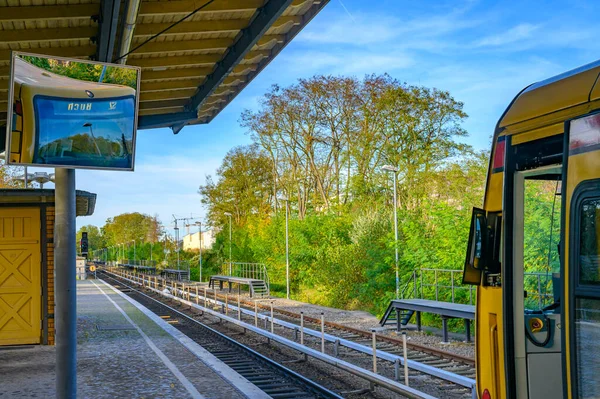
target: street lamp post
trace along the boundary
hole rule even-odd
[[[224,215],[226,215],[229,219],[229,274],[231,277],[232,273],[232,214],[228,212],[225,212]]]
[[[174,229],[175,231],[175,239],[177,258],[177,270],[181,269],[180,268],[179,245],[179,229],[176,224]]]
[[[280,200],[285,202],[285,235],[286,257],[286,298],[290,300],[290,287],[289,266],[289,234],[288,221],[289,203],[289,199],[286,197],[281,197]]]
[[[398,168],[390,165],[386,165],[381,168],[384,170],[393,173],[393,199],[394,219],[395,245],[395,277],[396,295],[396,299],[399,299],[399,293],[400,289],[399,284],[399,265],[398,242],[398,233],[397,210],[397,178]]]
[[[97,143],[95,137],[93,133],[92,127],[92,123],[87,122],[83,124],[83,127],[89,127],[90,131],[90,134],[94,143],[98,155],[102,155]]]
[[[134,252],[134,266],[136,263],[136,240],[134,240],[136,239],[132,240],[133,244]]]
[[[202,280],[202,234],[201,221],[195,222],[198,227],[199,239],[199,282],[203,281]]]
[[[165,233],[164,240],[163,245],[164,243],[163,248],[164,262],[166,265],[167,261],[167,240],[168,238],[166,230]]]

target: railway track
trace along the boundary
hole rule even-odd
[[[472,357],[463,356],[450,352],[416,343],[407,342],[410,357],[415,357],[415,360],[421,359],[425,362],[437,362],[443,359],[449,360],[449,364],[458,364],[464,366],[465,370],[458,373],[462,375],[469,376],[474,375],[475,369],[475,361]],[[335,322],[325,321],[326,332],[332,335],[336,335],[357,342],[364,342],[372,340],[372,332],[343,325]],[[376,334],[377,343],[385,343],[390,345],[382,345],[382,350],[390,349],[393,352],[400,353],[398,348],[402,349],[403,342],[399,339],[381,334]],[[274,307],[273,312],[286,318],[282,319],[299,325],[301,314]],[[304,315],[304,322],[310,325],[319,327],[322,320]],[[242,299],[240,303],[243,308],[252,311],[256,302]],[[270,307],[258,302],[257,308],[266,311],[270,311]],[[216,299],[225,302],[227,296],[217,292]],[[184,290],[186,285],[179,282],[171,282],[169,279],[169,283],[179,284]],[[211,298],[214,298],[214,290],[210,290],[207,295]]]
[[[409,360],[430,367],[423,372],[414,369],[409,363],[411,386],[422,387],[436,386],[436,390],[425,389],[438,397],[459,398],[467,398],[472,397],[474,384],[470,382],[474,372],[473,360],[444,351],[413,344],[409,347],[408,356]],[[341,341],[350,340],[362,348],[362,353],[357,353],[351,348],[338,346],[331,342],[327,342],[327,353],[333,353],[338,359],[346,359],[364,369],[371,370],[372,352],[364,350],[370,346],[373,333],[325,321],[326,326],[326,333],[340,338]],[[273,308],[274,312],[279,311],[275,323],[280,322],[285,325],[276,325],[276,334],[298,343],[298,334],[293,332],[294,323],[297,327],[299,315],[285,310]],[[401,341],[392,337],[377,334],[377,350],[379,359],[388,360],[392,356],[398,357],[402,355]],[[399,363],[394,364],[392,358],[391,362],[379,361],[378,373],[391,379],[401,380]],[[247,307],[242,314],[242,320],[254,325],[254,302],[241,301],[242,308]],[[166,287],[176,296],[185,296],[185,288],[180,282],[178,288],[173,281],[165,287],[164,283],[157,285],[161,290]],[[319,337],[305,335],[304,346],[319,350],[321,342]],[[134,275],[117,271],[119,277],[136,284],[141,284],[142,275]],[[438,378],[435,373],[430,375],[428,370],[437,370],[464,378],[464,380]],[[306,331],[313,326],[316,331],[320,328],[320,320],[304,316]],[[150,279],[145,280],[145,285],[155,287],[156,279],[152,275]],[[214,291],[208,291],[209,302],[215,300]],[[261,316],[266,325],[263,329],[267,329],[267,318],[264,311]],[[213,326],[222,330],[222,326],[233,326],[229,323]],[[234,317],[238,310],[229,310],[230,316]],[[224,306],[220,305],[215,308],[224,313]],[[224,299],[225,295],[217,295],[216,300]],[[270,307],[262,305],[261,309],[266,310],[270,311]],[[195,289],[193,285],[190,293],[194,296]],[[379,351],[384,351],[383,356],[379,356]],[[200,299],[204,291],[200,288]],[[230,300],[229,305],[234,305]]]
[[[260,389],[273,398],[281,399],[292,398],[306,398],[341,399],[343,397],[287,368],[251,349],[179,310],[160,301],[130,285],[126,285],[121,281],[103,273],[101,278],[164,319],[255,385]]]
[[[475,378],[475,361],[471,358],[418,344],[407,342],[408,354],[408,358],[424,364],[434,366],[470,378]],[[325,321],[325,333],[367,346],[371,346],[372,342],[372,332],[358,329],[331,322]],[[401,356],[403,352],[403,342],[399,339],[376,333],[377,349],[389,353]],[[278,313],[282,319],[298,324],[301,315],[296,313],[280,309],[274,308],[274,313]],[[305,326],[315,329],[320,329],[320,320],[315,318],[304,316],[304,320]]]
[[[442,369],[448,370],[460,375],[475,379],[475,359],[416,343],[407,342],[408,355],[410,359]],[[359,329],[328,321],[325,321],[325,333],[361,344],[371,346],[372,332]],[[402,340],[382,334],[376,334],[377,349],[398,355],[402,355],[403,347]],[[301,314],[274,307],[273,312],[279,315],[279,319],[300,325]],[[304,315],[303,319],[306,327],[310,327],[316,330],[320,329],[321,320],[316,318]],[[240,305],[248,311],[254,311],[255,301],[241,300]],[[271,307],[258,303],[256,308],[269,312]],[[216,298],[222,302],[226,301],[226,295],[217,293]],[[212,298],[214,291],[208,291],[208,295]]]

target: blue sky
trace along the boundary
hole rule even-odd
[[[207,174],[214,174],[224,155],[234,146],[250,143],[250,138],[238,123],[241,112],[247,108],[256,109],[259,100],[272,84],[289,85],[299,78],[322,74],[363,76],[372,73],[387,73],[402,81],[448,90],[457,99],[464,102],[469,117],[464,126],[471,135],[466,141],[477,148],[488,148],[491,133],[498,118],[512,98],[525,86],[600,58],[600,29],[596,18],[600,10],[600,1],[472,1],[330,0],[329,4],[237,98],[211,124],[187,127],[177,136],[166,129],[138,131],[136,172],[77,171],[77,188],[98,193],[95,215],[78,219],[78,225],[91,224],[102,226],[108,217],[127,212],[157,214],[168,227],[172,216],[204,215],[197,190]]]

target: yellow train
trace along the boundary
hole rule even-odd
[[[75,79],[53,73],[38,67],[17,56],[13,58],[12,126],[8,154],[9,163],[62,166],[78,166],[131,169],[133,165],[133,143],[135,131],[136,90],[128,86],[93,82]]]
[[[531,85],[521,91],[504,112],[495,129],[483,209],[474,209],[463,278],[464,283],[477,285],[476,331],[477,390],[479,398],[543,399],[562,398],[600,398],[600,77],[600,61]],[[547,297],[532,302],[527,296],[527,267],[523,253],[535,237],[527,237],[524,225],[532,210],[524,195],[545,181],[556,185],[557,208],[552,221],[538,221],[541,226],[550,223],[559,227],[556,244],[550,245],[548,256],[556,256],[557,262],[548,275],[552,277],[537,286],[547,287]]]

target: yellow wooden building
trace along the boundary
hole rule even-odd
[[[38,344],[53,345],[55,333],[54,328],[54,222],[55,217],[54,204],[54,189],[1,189],[0,194],[0,345]],[[87,216],[93,213],[97,194],[82,191],[76,191],[76,208],[77,216]]]

